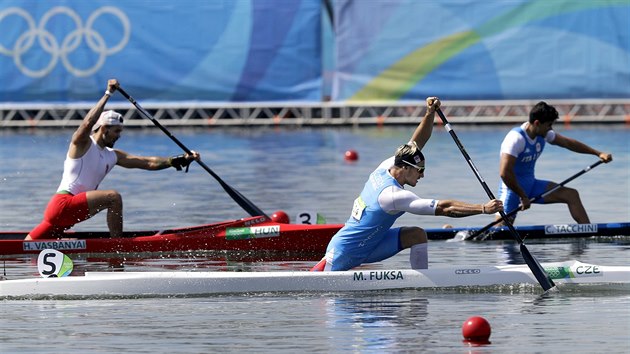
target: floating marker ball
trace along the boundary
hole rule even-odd
[[[346,161],[357,161],[358,159],[358,153],[354,150],[349,150],[345,152],[345,156],[344,157]]]
[[[274,222],[279,223],[289,224],[290,223],[290,219],[288,215],[283,211],[280,211],[282,210],[274,212],[271,216],[271,218]]]
[[[491,334],[491,328],[489,323],[484,317],[474,316],[469,318],[463,323],[462,330],[463,337],[467,340],[477,342],[487,342]]]

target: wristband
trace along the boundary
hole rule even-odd
[[[183,154],[181,155],[174,156],[169,158],[169,164],[176,169],[176,170],[181,171],[184,166],[186,168],[185,172],[188,172],[189,166],[192,161],[186,158],[186,155]]]
[[[111,97],[112,93],[108,90],[106,90],[105,93],[106,96]]]
[[[483,204],[481,204],[482,208],[482,214],[485,214],[485,205]]]

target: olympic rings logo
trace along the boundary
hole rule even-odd
[[[84,25],[82,20],[74,10],[63,6],[57,6],[46,12],[41,19],[38,26],[30,14],[21,8],[13,7],[0,11],[0,24],[6,18],[12,15],[20,17],[26,22],[28,29],[17,37],[12,48],[7,48],[0,42],[0,54],[12,57],[15,64],[22,73],[33,78],[41,78],[50,73],[61,59],[63,66],[74,76],[83,77],[91,75],[98,71],[104,64],[106,57],[122,50],[128,44],[131,32],[129,19],[122,11],[115,7],[107,6],[99,8],[90,15]],[[103,14],[110,14],[117,18],[122,25],[123,35],[119,42],[112,47],[108,47],[102,35],[93,29],[94,22]],[[93,66],[86,69],[76,68],[67,57],[76,50],[82,44],[84,37],[86,45],[98,56]],[[64,37],[60,44],[56,37],[46,28],[52,18],[61,15],[65,15],[73,21],[75,29]],[[30,69],[22,58],[35,44],[36,38],[39,45],[46,53],[50,54],[50,62],[41,69]]]

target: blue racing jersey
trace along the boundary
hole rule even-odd
[[[544,149],[546,142],[544,137],[536,136],[533,140],[528,137],[527,134],[523,128],[519,126],[511,130],[518,132],[523,137],[525,144],[524,149],[516,157],[516,162],[514,168],[515,173],[518,179],[525,177],[533,177],[535,174],[535,165],[538,158]]]
[[[405,213],[401,211],[391,214],[384,211],[379,204],[378,199],[380,193],[386,188],[392,186],[403,188],[388,172],[386,168],[379,168],[370,175],[359,197],[355,199],[351,215],[342,228],[333,238],[328,247],[328,251],[334,251],[335,258],[342,255],[351,257],[347,260],[354,266],[358,265],[373,252],[376,246],[380,243],[397,219]]]

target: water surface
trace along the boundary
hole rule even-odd
[[[539,289],[512,292],[471,292],[395,291],[358,293],[225,295],[194,298],[162,298],[158,299],[1,301],[0,344],[1,352],[47,352],[82,353],[89,352],[190,353],[213,352],[328,352],[561,353],[627,352],[630,347],[630,295],[626,292],[563,292],[542,296]],[[357,129],[252,129],[247,130],[171,129],[187,147],[201,152],[204,162],[233,187],[265,211],[285,210],[293,220],[302,211],[318,211],[332,223],[343,223],[368,174],[410,136],[413,127],[363,128]],[[131,230],[168,228],[214,222],[247,216],[206,171],[194,165],[187,175],[172,169],[156,172],[115,168],[100,187],[119,190],[124,198],[125,228]],[[51,194],[58,186],[71,130],[10,131],[0,131],[0,229],[5,230],[29,230],[37,223]],[[556,127],[557,131],[614,154],[614,162],[600,166],[570,183],[581,195],[592,222],[630,221],[630,165],[629,128],[623,125]],[[488,198],[450,137],[439,125],[424,151],[427,158],[426,177],[412,190],[420,196],[480,203]],[[244,262],[225,254],[201,254],[146,259],[130,257],[121,259],[75,258],[76,271],[97,270],[178,270],[257,271],[308,270],[314,262],[298,261]],[[528,242],[528,248],[541,263],[573,259],[608,265],[628,265],[630,246],[626,239],[605,241]],[[513,242],[456,243],[430,242],[430,266],[461,264],[506,264],[523,262]],[[469,127],[453,127],[494,194],[498,185],[498,149],[509,126]],[[575,154],[549,144],[538,163],[537,176],[559,182],[596,161],[595,156]],[[157,129],[127,130],[116,146],[133,154],[179,155],[177,146]],[[493,330],[490,346],[472,347],[462,342],[461,327],[467,317],[480,315],[489,320]],[[518,216],[517,225],[573,222],[563,205],[535,206]],[[438,228],[447,222],[455,226],[481,226],[493,221],[489,215],[458,219],[405,215],[396,224]],[[32,256],[5,260],[7,277],[37,276],[36,263]],[[105,230],[105,213],[77,226],[76,230]],[[408,252],[404,252],[374,268],[407,268]],[[360,158],[355,164],[343,161],[347,149],[357,150]]]

